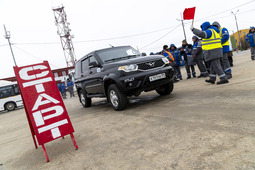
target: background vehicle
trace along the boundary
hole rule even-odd
[[[173,89],[173,69],[169,64],[169,60],[165,57],[161,55],[155,55],[143,57],[141,55],[137,50],[129,46],[123,46],[119,47],[115,47],[94,51],[85,56],[76,62],[75,69],[75,82],[80,101],[84,107],[91,107],[91,97],[107,97],[112,106],[116,110],[124,110],[128,102],[127,96],[139,96],[142,91],[148,92],[146,91],[156,90],[159,95],[166,95],[171,93]]]
[[[20,106],[23,106],[23,104],[19,89],[19,88],[17,84],[18,83],[14,83],[5,81],[1,81],[0,84],[0,111],[4,110],[11,111]]]

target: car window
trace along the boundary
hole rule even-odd
[[[90,62],[88,63],[96,62],[97,65],[98,63],[98,62],[94,56],[92,55],[93,56],[89,56],[89,57]]]
[[[81,68],[81,63],[79,60],[75,65],[75,76],[78,77],[82,71]]]
[[[88,58],[87,58],[81,61],[81,71],[82,73],[86,73],[88,69]]]
[[[120,48],[113,48],[97,52],[98,55],[103,62],[112,61],[117,61],[119,59],[127,59],[131,57],[140,56],[140,53],[138,51],[131,47],[124,47]]]
[[[0,90],[0,97],[1,99],[4,98],[8,97],[13,96],[15,95],[14,90],[12,84],[11,86],[1,87]]]
[[[18,85],[14,85],[13,88],[14,86],[14,92],[16,95],[20,94],[19,88]]]

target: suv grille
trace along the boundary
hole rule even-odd
[[[159,67],[163,67],[164,66],[164,62],[160,59],[160,60],[145,62],[147,63],[142,63],[138,64],[138,70],[147,70],[154,69]]]

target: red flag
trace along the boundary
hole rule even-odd
[[[194,8],[185,8],[184,12],[183,13],[183,19],[186,20],[194,19],[195,12],[195,8],[197,7],[192,7]]]

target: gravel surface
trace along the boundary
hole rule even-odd
[[[205,83],[203,79],[194,78],[176,83],[173,94],[161,97],[154,91],[130,99],[130,103],[125,111],[118,112],[114,111],[105,99],[93,99],[92,108],[83,108],[79,102],[77,97],[64,100],[75,130],[74,136],[80,149],[75,150],[69,135],[63,139],[58,139],[45,145],[51,162],[46,163],[42,148],[35,149],[31,136],[24,109],[19,109],[12,112],[0,112],[0,170],[11,169],[99,169],[105,170],[110,169],[185,169],[255,169],[255,61],[251,61],[249,50],[234,55],[233,77],[228,85],[210,85]],[[182,68],[182,73],[185,79],[186,72]]]

